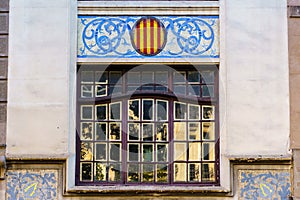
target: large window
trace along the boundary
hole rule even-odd
[[[78,69],[78,97],[77,134],[77,164],[76,179],[77,185],[151,184],[184,185],[196,184],[201,185],[218,185],[219,181],[218,111],[218,69],[214,66],[159,66],[149,65],[141,66],[119,65],[106,66],[96,65],[80,65]]]

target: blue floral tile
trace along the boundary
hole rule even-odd
[[[239,192],[238,194],[240,200],[264,200],[268,199],[273,200],[288,200],[291,192],[290,173],[288,170],[239,170],[238,175],[238,181],[239,183],[238,188]]]
[[[57,200],[57,194],[58,174],[57,170],[17,170],[13,171],[7,171],[7,178],[6,199],[9,200],[49,200]]]

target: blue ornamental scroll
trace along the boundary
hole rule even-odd
[[[77,54],[78,58],[141,58],[145,56],[139,54],[134,48],[130,36],[131,32],[135,24],[142,16],[78,16],[78,49]],[[151,58],[219,58],[219,16],[153,16],[161,22],[166,29],[167,41],[163,50],[158,54]]]

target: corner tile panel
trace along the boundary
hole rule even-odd
[[[264,200],[268,199],[273,200],[288,200],[291,193],[291,182],[290,178],[291,174],[290,174],[289,170],[246,170],[238,170],[238,194],[239,200]]]
[[[57,191],[58,185],[58,170],[9,170],[7,173],[6,197],[7,200],[27,199],[34,200],[58,200],[57,194],[58,190]]]

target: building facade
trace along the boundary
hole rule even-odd
[[[296,93],[297,59],[290,53],[297,40],[296,18],[289,18],[288,6],[297,3],[275,0],[248,0],[241,2],[237,0],[201,1],[68,1],[64,0],[42,1],[21,1],[11,0],[8,7],[8,1],[1,1],[1,14],[7,26],[1,26],[0,36],[8,47],[0,52],[1,69],[0,84],[4,89],[0,96],[0,105],[3,111],[0,117],[3,152],[1,162],[1,194],[3,199],[132,199],[288,199],[292,196],[297,197],[297,116],[296,107],[297,97],[292,95]]]

